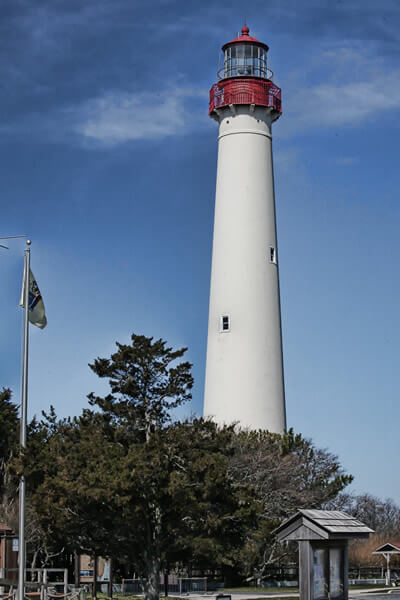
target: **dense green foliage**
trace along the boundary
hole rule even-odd
[[[217,428],[215,424],[198,419],[181,423],[171,423],[170,409],[178,406],[189,398],[192,381],[189,362],[176,363],[186,350],[173,351],[162,341],[133,335],[131,346],[118,345],[118,351],[109,359],[97,359],[91,367],[98,375],[109,379],[111,393],[103,398],[89,395],[90,402],[97,410],[85,410],[79,418],[58,420],[53,411],[32,429],[24,464],[29,484],[34,491],[32,502],[50,542],[88,553],[115,556],[135,564],[135,569],[143,578],[146,597],[157,598],[159,572],[177,561],[220,566],[233,563],[242,544],[246,529],[255,519],[255,508],[248,486],[236,482],[230,472],[229,462],[233,453],[234,428]]]
[[[248,578],[263,576],[267,567],[282,557],[282,550],[274,543],[273,530],[281,520],[301,507],[317,507],[333,499],[352,480],[342,470],[336,456],[315,448],[312,442],[290,431],[282,436],[265,432],[243,432],[230,427],[218,427],[212,422],[197,418],[178,423],[172,419],[171,411],[190,399],[193,382],[190,363],[181,360],[187,349],[171,350],[164,341],[133,334],[129,345],[117,344],[117,351],[109,358],[97,358],[90,367],[100,377],[108,381],[110,392],[103,397],[89,394],[89,406],[79,417],[58,419],[53,409],[40,420],[30,423],[27,450],[22,459],[13,461],[15,476],[23,469],[27,477],[30,505],[37,535],[45,556],[62,549],[112,557],[131,565],[142,578],[146,599],[157,600],[159,593],[159,574],[178,565],[189,570],[217,570],[229,578],[234,572]]]
[[[153,338],[131,334],[131,345],[123,345],[117,342],[118,351],[109,358],[97,358],[90,367],[99,377],[108,379],[111,393],[103,398],[90,393],[89,398],[91,404],[101,409],[105,419],[122,427],[125,432],[125,440],[127,443],[149,441],[151,434],[171,421],[170,411],[191,399],[190,391],[193,385],[193,378],[191,374],[191,364],[187,362],[174,363],[186,353],[186,347],[175,351],[165,346],[166,342],[161,339],[153,342]]]
[[[232,565],[243,540],[245,527],[254,524],[255,510],[250,493],[245,485],[237,485],[229,473],[229,456],[232,452],[233,429],[218,430],[213,423],[200,420],[174,424],[154,432],[148,442],[124,444],[121,429],[104,421],[103,415],[87,412],[81,418],[58,423],[56,432],[45,420],[38,426],[39,444],[35,449],[32,444],[27,464],[30,468],[30,480],[36,487],[33,501],[49,540],[79,551],[114,556],[134,564],[136,570],[146,579],[156,564],[156,573],[177,562],[222,566],[227,563]]]
[[[4,494],[5,488],[6,464],[18,448],[19,422],[17,406],[12,401],[12,397],[11,390],[7,388],[3,388],[0,392],[0,494]]]

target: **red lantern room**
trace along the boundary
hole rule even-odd
[[[213,85],[210,91],[209,115],[213,117],[218,117],[217,110],[227,106],[232,106],[237,104],[259,106],[270,108],[274,121],[281,115],[281,90],[273,84],[272,79],[273,73],[267,68],[267,58],[268,46],[249,35],[249,28],[244,25],[240,36],[225,44],[222,48],[224,55],[224,67],[218,71],[219,82]]]

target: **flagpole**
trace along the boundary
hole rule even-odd
[[[29,333],[29,321],[28,317],[29,309],[29,285],[30,263],[30,240],[26,240],[27,247],[24,252],[24,334],[23,357],[22,384],[21,416],[20,427],[20,440],[21,452],[26,447],[27,413],[28,379],[28,355]],[[25,568],[26,558],[25,535],[25,505],[26,483],[23,473],[20,478],[19,491],[19,553],[18,568],[18,600],[24,600],[25,590]]]

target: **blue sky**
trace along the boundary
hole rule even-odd
[[[397,466],[400,414],[399,391],[399,231],[400,4],[393,0],[301,1],[289,0],[210,2],[159,0],[151,3],[140,0],[2,0],[0,14],[1,119],[0,123],[1,235],[28,233],[32,240],[32,267],[45,300],[49,326],[43,332],[31,326],[30,383],[30,414],[37,413],[53,404],[60,415],[79,413],[89,392],[103,389],[86,364],[113,351],[115,341],[128,341],[131,331],[165,338],[172,346],[188,346],[196,382],[192,403],[185,412],[202,413],[218,128],[207,116],[207,92],[215,80],[221,44],[233,38],[246,19],[252,33],[270,45],[269,61],[277,83],[283,90],[283,117],[273,126],[288,424],[339,456],[345,468],[356,476],[353,490],[400,500],[400,480]],[[19,302],[24,242],[14,241],[0,255],[1,296],[0,385],[11,386],[19,398],[22,318]]]

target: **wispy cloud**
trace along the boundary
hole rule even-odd
[[[316,81],[310,85],[293,81],[284,92],[287,99],[284,108],[286,118],[280,132],[286,137],[301,130],[339,126],[356,126],[370,118],[375,119],[384,111],[400,110],[400,69],[391,68],[353,48],[334,48],[329,51],[323,52],[318,60],[310,64],[310,71],[307,75],[307,81]]]
[[[360,82],[349,83],[342,85],[321,84],[303,92],[301,99],[305,101],[310,108],[309,117],[316,125],[336,125],[355,124],[372,115],[377,115],[383,110],[396,109],[400,108],[400,71],[393,71],[382,75],[377,79],[375,78]]]
[[[27,113],[17,120],[0,125],[0,131],[3,137],[10,136],[14,138],[28,134],[32,137],[38,137],[42,141],[82,145],[88,148],[111,147],[128,142],[161,139],[172,136],[184,135],[203,127],[211,126],[207,117],[207,90],[182,87],[155,94],[152,89],[147,92],[131,93],[124,91],[110,91],[101,96],[78,103],[50,110],[45,113],[36,111]]]
[[[123,92],[117,92],[109,93],[102,97],[89,101],[81,108],[82,120],[77,126],[76,130],[80,135],[89,140],[110,146],[129,141],[162,138],[174,135],[183,135],[188,128],[192,129],[193,125],[189,125],[189,114],[193,114],[186,104],[188,99],[203,98],[206,92],[189,89],[179,89],[181,90],[166,91],[162,94],[144,93],[131,94]]]

